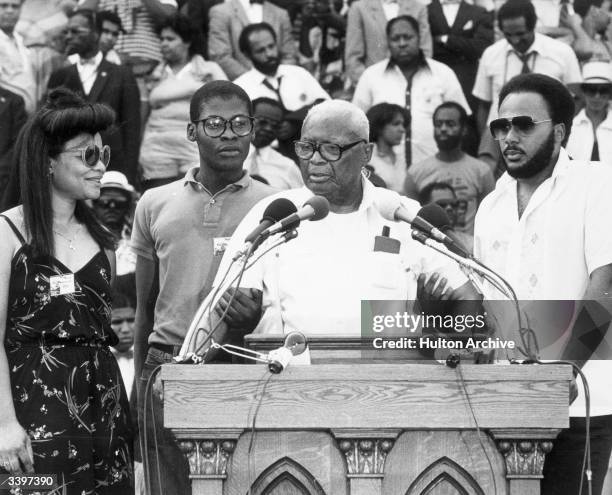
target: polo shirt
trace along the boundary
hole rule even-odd
[[[241,179],[213,195],[195,178],[198,167],[189,170],[185,178],[145,192],[139,201],[136,209],[131,241],[131,245],[136,254],[150,260],[159,260],[159,294],[156,301],[153,330],[149,338],[149,344],[155,343],[173,345],[181,345],[193,317],[201,302],[209,292],[224,251],[226,242],[244,216],[255,203],[275,190],[268,186],[252,179],[245,173]]]
[[[612,263],[612,229],[605,228],[609,223],[609,194],[612,189],[612,170],[600,164],[571,161],[562,148],[552,176],[542,183],[534,193],[520,219],[517,210],[517,181],[505,173],[497,182],[496,189],[483,200],[477,212],[475,222],[474,255],[508,280],[516,292],[518,299],[526,301],[545,300],[561,300],[578,301],[582,299],[591,274],[595,269]],[[595,353],[595,359],[588,360],[583,369],[588,378],[591,395],[591,415],[612,414],[612,357],[601,354],[612,342],[610,332]],[[561,327],[561,323],[556,323],[550,319],[561,315],[539,315],[534,304],[534,315],[529,320],[531,327],[544,343],[549,336],[542,334],[544,325],[551,324]],[[571,416],[584,416],[584,400],[580,381],[578,381],[580,394],[569,410]],[[559,342],[568,338],[571,324],[559,329]],[[486,292],[487,299],[500,299],[500,294],[488,286]],[[527,307],[527,317],[532,315]]]
[[[386,221],[380,214],[376,205],[377,198],[388,191],[375,187],[363,179],[363,200],[357,211],[346,214],[329,213],[325,218],[318,221],[304,221],[299,225],[297,238],[271,250],[255,263],[244,273],[240,286],[246,288],[256,288],[262,291],[262,318],[253,333],[282,334],[296,330],[308,335],[330,335],[361,336],[361,300],[395,300],[408,301],[416,299],[416,279],[420,273],[438,272],[448,279],[449,287],[456,288],[468,281],[453,261],[411,239],[409,224]],[[239,250],[248,234],[259,224],[263,211],[275,198],[284,197],[300,206],[314,194],[308,188],[304,187],[274,194],[255,205],[236,230],[229,243],[215,285],[219,284],[233,254]],[[385,225],[390,226],[390,236],[401,241],[400,254],[374,251],[375,237],[380,235]],[[274,243],[276,239],[269,239],[257,252],[254,259]],[[408,208],[419,209],[418,203],[403,197]]]

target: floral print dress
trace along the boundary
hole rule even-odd
[[[13,401],[18,421],[31,438],[34,455],[34,469],[37,474],[56,474],[58,483],[57,490],[45,493],[76,495],[130,493],[133,482],[132,463],[132,430],[126,394],[117,363],[108,346],[117,343],[117,338],[110,327],[110,263],[102,249],[74,274],[74,291],[52,296],[52,278],[65,275],[71,278],[71,271],[54,257],[42,262],[33,258],[30,247],[9,219],[4,217],[23,244],[12,260],[5,344],[8,361]]]

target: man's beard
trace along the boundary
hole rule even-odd
[[[252,61],[254,68],[262,73],[270,76],[274,76],[280,64],[280,59],[281,58],[277,57],[273,59],[269,59],[266,63],[259,63],[255,61]]]
[[[516,179],[528,179],[542,172],[550,163],[554,151],[555,143],[554,133],[552,129],[549,135],[536,152],[526,163],[519,167],[511,170],[506,163],[506,170],[510,176]]]
[[[437,145],[440,151],[450,151],[460,147],[461,143],[462,136],[457,135],[455,136],[448,136],[443,140],[435,139]]]

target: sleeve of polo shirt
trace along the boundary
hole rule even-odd
[[[610,165],[588,165],[594,169],[587,193],[587,201],[584,214],[585,218],[585,227],[584,231],[585,241],[585,258],[589,275],[598,268],[612,263],[612,230],[609,226],[610,218],[610,192],[612,188],[612,171],[605,168]]]
[[[138,202],[135,212],[132,233],[131,232],[130,246],[135,254],[150,260],[154,260],[154,241],[151,234],[151,217],[149,205],[150,204],[151,194],[146,191]]]
[[[487,69],[490,63],[489,60],[489,50],[487,49],[483,54],[479,62],[476,76],[472,93],[477,98],[486,102],[492,102],[493,100],[491,77],[487,73]]]

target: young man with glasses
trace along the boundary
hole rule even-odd
[[[612,231],[609,227],[610,217],[609,196],[612,189],[612,169],[602,165],[570,160],[563,147],[572,128],[574,105],[571,94],[558,80],[539,74],[527,74],[511,79],[502,89],[499,96],[498,118],[489,123],[492,136],[497,142],[506,165],[506,173],[498,180],[495,190],[484,199],[476,215],[474,247],[474,255],[510,282],[521,302],[528,321],[540,344],[533,352],[547,359],[570,359],[580,366],[588,381],[590,392],[590,437],[594,495],[600,495],[612,444],[612,356],[609,352],[612,336],[607,330],[609,324],[612,288]],[[579,493],[586,432],[584,393],[578,381],[579,396],[570,405],[570,428],[553,440],[553,450],[546,455],[543,472],[542,495]],[[577,323],[568,320],[567,327],[562,326],[559,311],[542,311],[541,301],[563,300],[565,307],[573,308]],[[487,288],[485,296],[489,299],[504,299],[492,288]],[[587,493],[586,482],[581,493]]]
[[[278,194],[262,201],[253,208],[236,230],[229,244],[215,283],[219,282],[234,253],[240,249],[246,236],[258,225],[263,212],[274,198],[283,197],[300,206],[315,194],[329,200],[330,213],[320,221],[301,222],[297,238],[276,248],[245,272],[238,293],[249,296],[257,306],[257,311],[250,313],[253,329],[259,333],[282,334],[297,330],[307,335],[328,335],[359,336],[361,331],[360,301],[371,299],[403,300],[408,311],[413,309],[412,302],[426,285],[440,297],[443,293],[453,301],[476,296],[465,277],[454,263],[412,239],[409,225],[386,220],[380,213],[381,204],[394,194],[399,208],[400,196],[383,188],[376,188],[363,176],[362,171],[369,161],[373,146],[368,142],[369,124],[366,116],[356,105],[340,100],[330,100],[314,106],[307,115],[303,125],[300,139],[295,145],[305,186]],[[401,241],[400,252],[380,253],[375,247],[375,237],[381,235],[385,226],[391,227],[391,236]],[[419,204],[404,197],[406,207],[418,210]],[[223,327],[219,327],[214,341],[223,341]],[[218,310],[227,308],[227,298],[222,298]],[[249,316],[240,305],[233,310]]]
[[[612,67],[609,62],[595,61],[586,63],[583,68],[583,82],[573,87],[575,91],[583,96],[586,106],[574,117],[572,132],[568,141],[567,148],[568,153],[574,160],[599,161],[612,165],[612,114],[609,110],[609,104],[612,94]]]
[[[150,481],[153,495],[190,493],[187,463],[171,433],[162,428],[162,404],[156,392],[154,396],[162,486],[157,486],[157,464],[150,417],[147,432],[142,429],[145,383],[157,365],[169,362],[177,355],[190,324],[200,304],[209,292],[227,241],[240,221],[255,203],[275,190],[253,179],[242,168],[249,149],[253,128],[251,101],[241,88],[227,81],[213,81],[200,88],[191,99],[187,138],[199,146],[200,165],[189,170],[183,179],[145,191],[137,206],[132,236],[132,246],[137,255],[136,272],[137,308],[135,324],[135,373],[140,379],[138,394],[139,421],[142,433],[147,435],[151,473]]]

